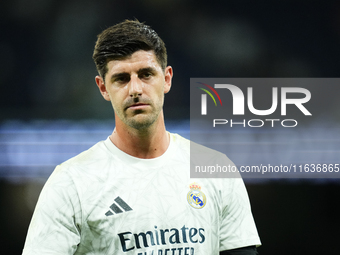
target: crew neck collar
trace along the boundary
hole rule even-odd
[[[144,165],[148,167],[155,167],[166,164],[166,163],[170,157],[173,151],[174,143],[174,139],[173,135],[168,132],[166,133],[170,135],[170,140],[169,145],[166,151],[160,156],[155,158],[147,159],[140,158],[132,156],[124,152],[117,147],[113,144],[109,137],[104,141],[105,144],[107,148],[113,155],[113,156],[118,158],[118,159],[131,165],[131,164]]]

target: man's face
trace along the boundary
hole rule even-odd
[[[99,76],[96,77],[97,84],[104,98],[112,103],[115,112],[116,122],[121,122],[131,127],[139,130],[147,128],[155,122],[162,110],[164,99],[164,94],[170,91],[172,75],[172,69],[169,65],[164,72],[159,64],[153,51],[144,51],[140,50],[132,54],[129,58],[122,60],[113,60],[107,63],[108,72],[105,77],[105,85],[103,79]]]

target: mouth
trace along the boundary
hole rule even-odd
[[[127,109],[136,110],[142,110],[146,108],[146,107],[150,105],[143,103],[136,103],[134,104],[133,104],[127,107]]]

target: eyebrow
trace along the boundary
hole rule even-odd
[[[142,68],[137,71],[137,74],[139,74],[147,72],[155,73],[156,71],[156,69],[152,67],[145,67],[147,68]],[[124,76],[129,75],[127,72],[120,72],[122,73],[117,73],[113,74],[110,78],[110,79],[112,82],[115,78]]]
[[[139,69],[137,73],[139,74],[142,73],[148,72],[155,73],[156,71],[156,69],[152,67],[148,67],[140,69]]]

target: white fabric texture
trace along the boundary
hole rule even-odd
[[[183,254],[208,255],[219,254],[219,251],[261,244],[252,215],[246,190],[242,178],[190,179],[190,141],[176,134],[171,134],[169,149],[161,156],[153,159],[142,159],[133,157],[121,151],[108,139],[98,143],[88,150],[58,166],[47,181],[40,195],[29,229],[23,253],[25,255],[32,255],[101,254],[141,254],[155,254],[170,255]],[[225,155],[220,154],[225,160],[229,160]]]

